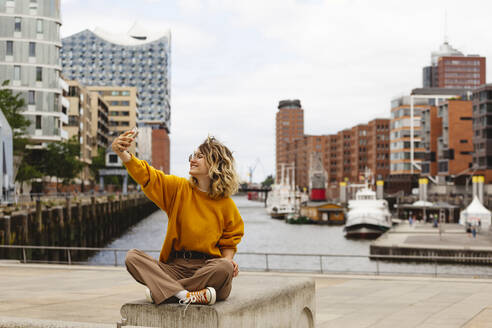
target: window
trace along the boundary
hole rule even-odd
[[[15,32],[20,32],[21,30],[21,18],[19,17],[15,17],[14,22],[15,22],[14,29]]]
[[[472,118],[473,117],[460,117],[460,120],[470,120],[471,122]]]
[[[117,163],[118,161],[118,156],[115,154],[109,154],[109,162],[112,163]]]
[[[42,34],[43,32],[43,20],[41,19],[37,19],[37,33],[38,33]]]
[[[129,106],[129,101],[121,101],[121,105],[124,106]]]
[[[119,96],[120,95],[119,91],[112,91],[111,94],[113,96]]]
[[[14,80],[19,81],[20,81],[21,77],[21,69],[20,65],[15,65],[14,68]]]
[[[36,115],[36,129],[40,129],[42,128],[41,125],[41,117],[40,115]]]
[[[128,91],[123,91],[122,90],[121,95],[125,96],[129,96],[130,94],[130,92]]]
[[[35,103],[35,91],[30,91],[32,90],[28,91],[28,104],[30,105],[34,105]]]
[[[36,81],[42,81],[42,67],[36,67]]]
[[[6,55],[8,56],[12,56],[13,54],[13,41],[7,41]]]
[[[35,57],[36,55],[36,46],[35,42],[29,42],[29,56],[31,57]]]
[[[466,139],[462,139],[461,138],[460,143],[468,143],[468,140]]]

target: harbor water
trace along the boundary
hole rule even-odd
[[[404,262],[399,263],[383,261],[369,260],[369,240],[359,240],[345,239],[343,235],[343,226],[311,225],[294,225],[270,218],[266,213],[263,203],[249,200],[242,196],[234,196],[233,198],[240,212],[245,224],[245,234],[238,248],[236,259],[240,267],[244,270],[298,271],[332,273],[402,274],[449,275],[488,276],[492,277],[492,269],[486,266],[424,263]],[[158,210],[131,228],[121,237],[109,243],[106,247],[111,248],[129,249],[134,248],[152,252],[148,253],[157,258],[166,233],[167,223],[167,217],[165,213]],[[88,263],[96,265],[114,265],[114,252],[102,251],[90,258]],[[125,252],[117,252],[117,265],[124,265]],[[318,254],[324,256],[314,256]]]

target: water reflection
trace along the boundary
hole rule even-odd
[[[238,248],[238,252],[273,253],[368,255],[370,240],[351,240],[343,238],[343,226],[305,225],[293,225],[277,220],[271,219],[266,213],[262,203],[250,201],[245,197],[233,197],[245,223],[245,235]],[[265,270],[268,265],[269,270],[288,271],[333,272],[356,273],[374,273],[378,270],[383,273],[435,274],[436,270],[438,274],[455,274],[492,275],[492,268],[484,266],[450,265],[441,264],[436,267],[433,263],[400,263],[371,261],[366,257],[358,258],[287,256],[268,255],[268,259],[260,255],[244,255],[238,254],[236,259],[243,270]],[[126,234],[108,244],[107,248],[136,248],[144,250],[157,250],[150,254],[156,258],[164,240],[167,227],[167,215],[159,210],[129,230]],[[114,265],[114,252],[100,252],[89,260],[91,264]],[[124,265],[125,252],[118,252],[118,265]]]

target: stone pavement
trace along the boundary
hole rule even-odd
[[[265,275],[310,276],[316,279],[317,308],[316,319],[318,327],[399,327],[441,328],[448,327],[492,327],[492,280],[480,279],[416,277],[364,276],[264,273],[242,272],[241,275],[253,275],[260,279]],[[81,322],[114,324],[120,320],[119,309],[124,302],[144,298],[143,287],[134,281],[123,267],[103,267],[21,264],[0,261],[0,317],[17,317]]]
[[[440,237],[438,228],[433,228],[431,223],[416,223],[411,226],[405,221],[394,227],[372,243],[375,245],[382,246],[415,247],[433,247],[458,249],[461,248],[487,250],[492,250],[492,230],[483,230],[478,233],[475,239],[470,235],[466,233],[464,226],[457,224],[443,224],[443,232]]]

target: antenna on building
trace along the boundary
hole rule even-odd
[[[444,25],[444,42],[447,43],[448,43],[447,26],[447,10],[445,10]]]

